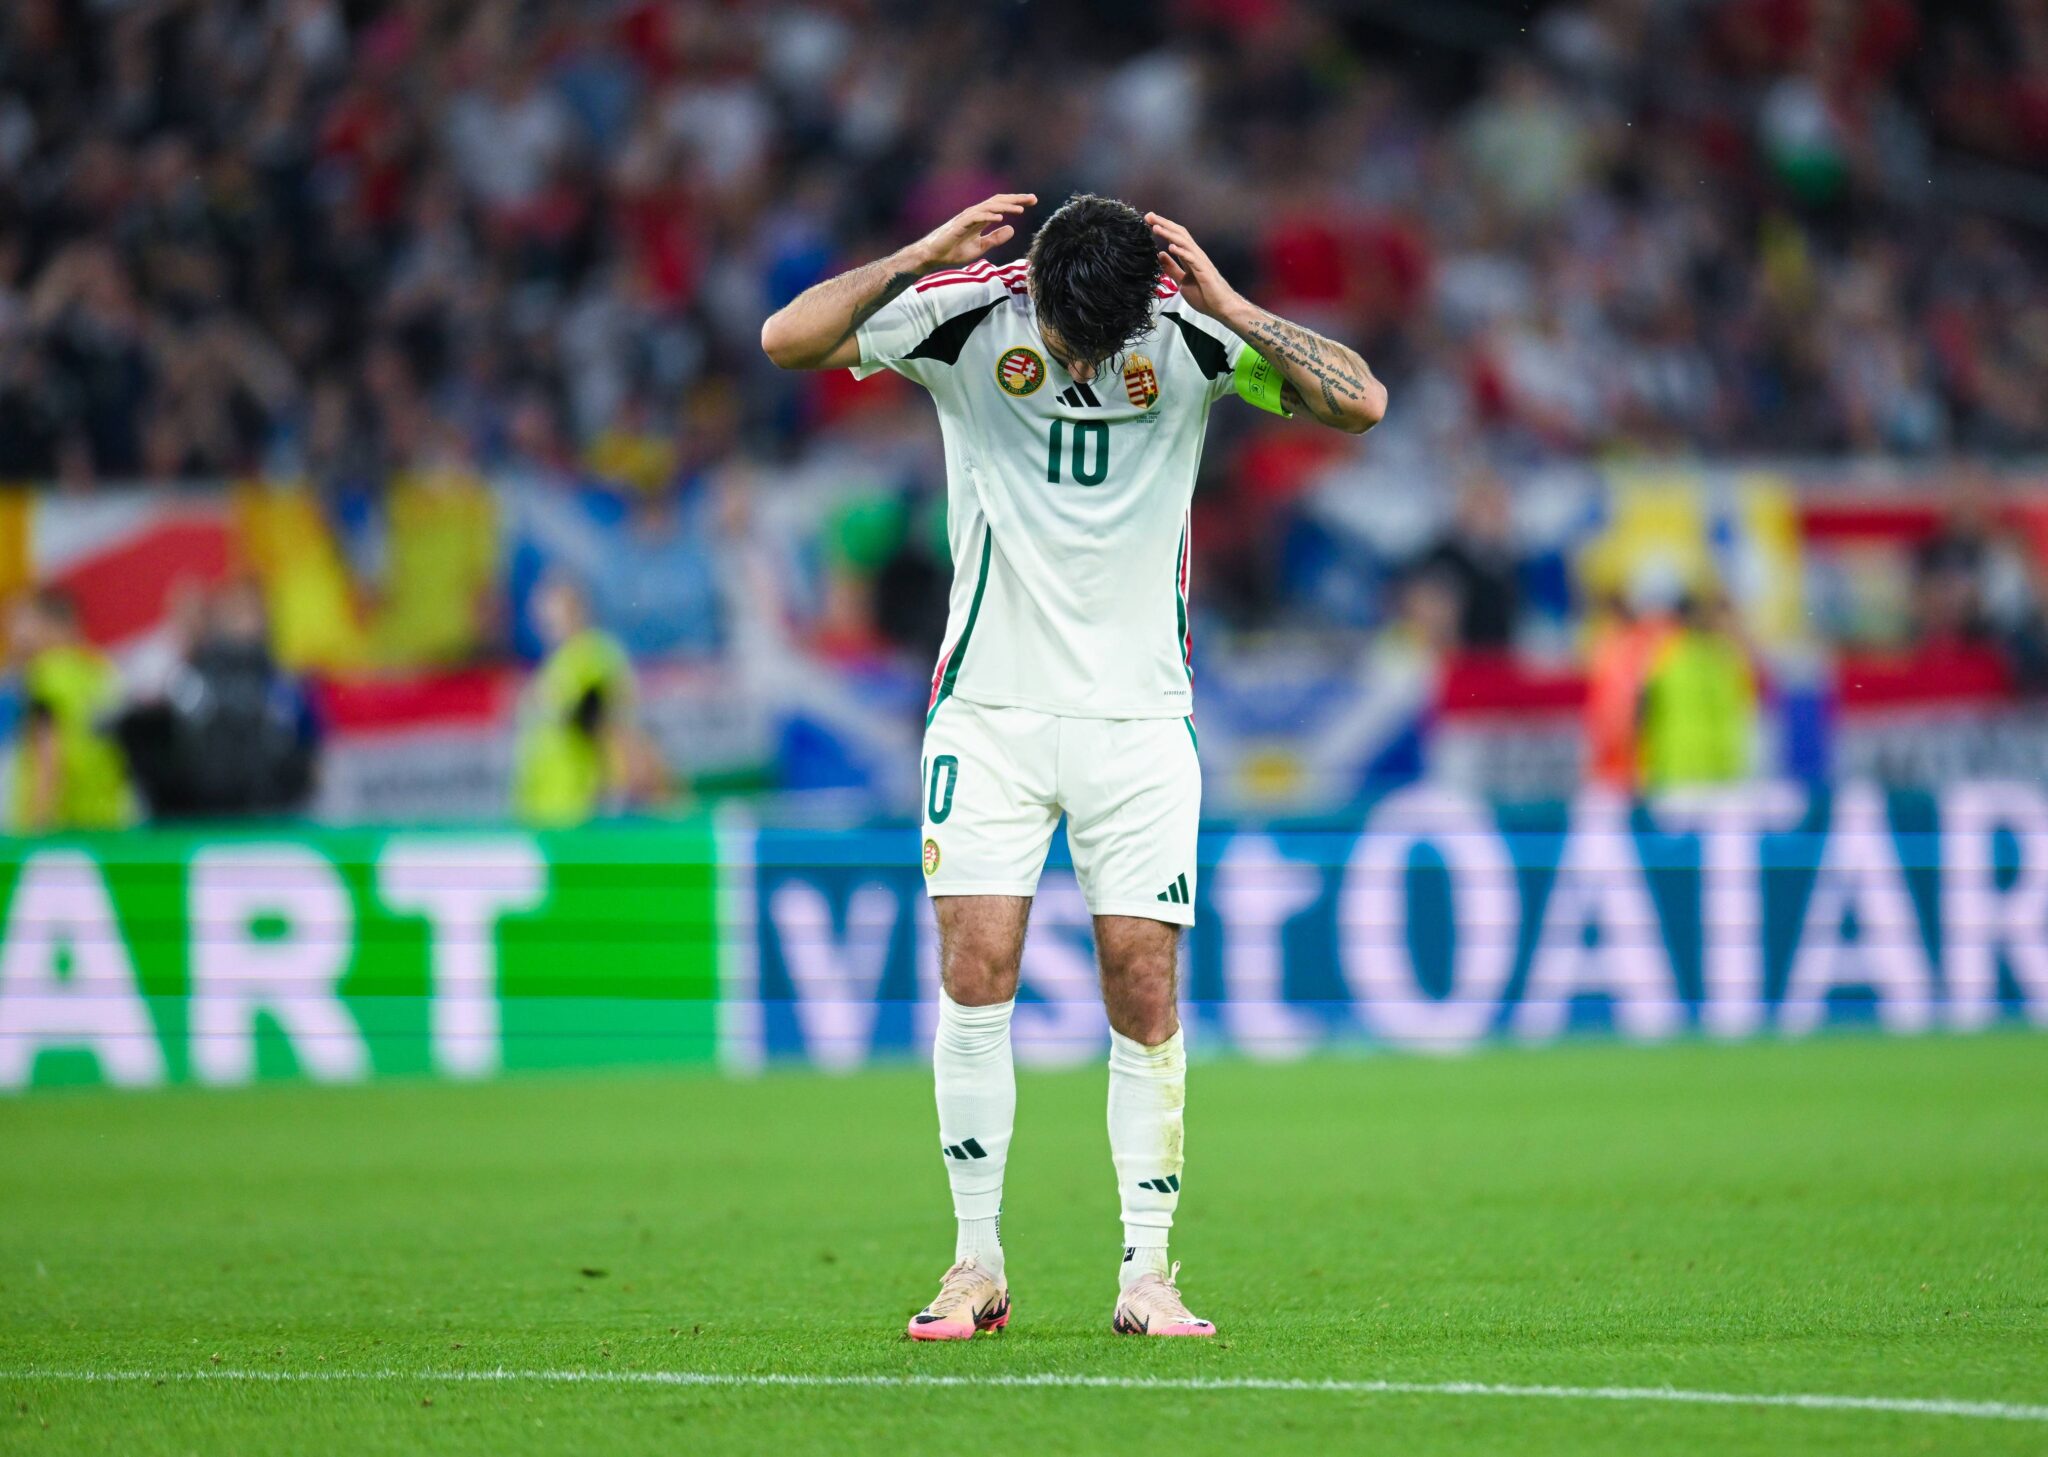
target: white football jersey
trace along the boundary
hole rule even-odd
[[[928,275],[889,302],[858,330],[860,379],[888,367],[926,387],[937,403],[948,473],[948,524],[954,571],[945,644],[933,676],[929,710],[950,696],[990,707],[1020,707],[1063,716],[1114,719],[1184,717],[1193,711],[1187,606],[1189,508],[1212,404],[1232,389],[1232,371],[1245,345],[1234,333],[1188,306],[1171,281],[1160,282],[1151,331],[1091,381],[1077,384],[1052,357],[1038,332],[1023,261],[1000,267],[985,263]]]

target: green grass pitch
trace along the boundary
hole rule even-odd
[[[1288,1066],[1198,1062],[1190,1078],[1189,1161],[1175,1249],[1192,1304],[1223,1330],[1213,1343],[1119,1339],[1108,1330],[1118,1238],[1099,1071],[1023,1075],[1005,1224],[1017,1316],[1007,1334],[923,1347],[899,1334],[950,1258],[951,1225],[925,1075],[907,1067],[852,1076],[563,1075],[486,1085],[37,1096],[0,1105],[0,1451],[31,1453],[477,1452],[1342,1451],[1569,1453],[2035,1452],[2048,1441],[2048,1037],[1501,1050],[1460,1059],[1334,1058]],[[1207,1387],[1195,1381],[1245,1378],[1616,1387],[2006,1403],[2006,1416],[1471,1393]],[[959,1385],[692,1386],[632,1379],[652,1372],[961,1377]],[[1114,1387],[987,1385],[978,1379],[1041,1374],[1129,1380]],[[467,1382],[449,1373],[501,1369],[557,1376]],[[148,1379],[93,1383],[78,1374],[152,1373]]]

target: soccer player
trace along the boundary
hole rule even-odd
[[[1360,434],[1382,418],[1386,392],[1355,351],[1258,308],[1233,289],[1182,224],[1101,196],[1075,196],[1041,225],[1024,260],[996,267],[983,256],[1011,239],[1034,194],[994,195],[897,253],[814,286],[765,321],[762,348],[783,369],[896,370],[934,395],[944,444],[954,577],[945,643],[932,678],[923,755],[923,868],[940,932],[942,989],[934,1058],[940,1141],[958,1222],[956,1254],[936,1297],[907,1327],[914,1339],[962,1339],[1007,1325],[1011,1310],[998,1217],[1016,1104],[1009,1031],[1029,908],[1060,813],[1093,922],[1110,1035],[1108,1128],[1124,1223],[1115,1331],[1160,1336],[1213,1336],[1182,1300],[1166,1245],[1182,1182],[1185,1062],[1175,994],[1180,929],[1193,923],[1200,784],[1188,657],[1189,509],[1210,407],[1233,390],[1278,414],[1301,410],[1330,427]]]

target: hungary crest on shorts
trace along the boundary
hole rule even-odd
[[[1131,404],[1140,409],[1148,409],[1156,403],[1159,395],[1158,381],[1152,360],[1141,354],[1133,354],[1126,363],[1123,372],[1124,387]]]

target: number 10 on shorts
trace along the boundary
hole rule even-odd
[[[944,823],[950,817],[959,770],[958,759],[954,754],[940,754],[931,761],[928,774],[926,811],[929,821],[934,824]]]

